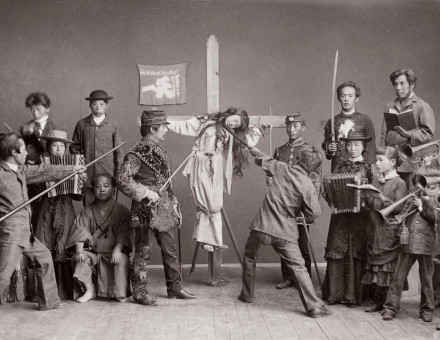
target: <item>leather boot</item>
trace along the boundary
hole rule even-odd
[[[85,294],[78,298],[76,301],[80,303],[84,303],[92,299],[95,299],[96,297],[96,290],[94,285],[91,279],[88,282],[84,283],[85,288],[86,290]]]

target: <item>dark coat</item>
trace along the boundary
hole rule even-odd
[[[406,225],[409,230],[409,245],[401,245],[401,251],[407,253],[421,255],[436,255],[436,214],[438,214],[435,208],[435,200],[431,197],[427,204],[424,204],[421,212],[418,211],[406,219]],[[411,206],[410,200],[401,211],[406,212],[413,210],[416,206]],[[409,204],[409,208],[407,208]]]
[[[352,243],[353,257],[362,260],[366,260],[367,246],[367,230],[369,223],[369,211],[361,211],[361,213],[348,213],[332,214],[328,234],[327,243],[325,251],[325,259],[341,259],[345,257],[348,251],[350,239]],[[362,178],[367,178],[369,183],[371,183],[371,172],[370,165],[365,162],[359,162],[343,161],[335,168],[335,173],[356,173],[360,174]]]
[[[367,137],[372,137],[371,141],[366,143],[366,160],[370,165],[376,161],[376,152],[375,135],[374,126],[369,116],[356,111],[350,115],[339,114],[334,117],[334,126],[336,138],[337,139],[339,129],[345,120],[349,119],[353,121],[355,131],[360,131]],[[345,150],[345,143],[339,140],[338,145],[338,150],[334,156],[326,154],[326,158],[331,160],[331,172],[335,173],[336,166],[344,159],[349,158]],[[331,142],[331,120],[329,119],[325,125],[324,134],[324,142],[322,143],[322,147],[325,151],[327,143]]]
[[[72,138],[73,142],[69,149],[71,154],[84,154],[87,163],[89,163],[121,143],[122,139],[118,123],[106,114],[104,121],[97,125],[91,115],[79,121],[76,126]],[[120,165],[122,164],[123,156],[123,151],[121,147],[114,151],[113,156],[109,155],[91,166],[87,168],[87,186],[91,188],[91,180],[96,173],[107,172],[115,177]]]
[[[34,120],[31,120],[26,123],[20,128],[20,134],[23,136],[34,134],[33,129],[34,124]],[[56,126],[54,122],[49,118],[48,119],[42,133],[43,136],[47,135],[50,130],[55,130]],[[47,141],[40,139],[39,141],[42,146],[45,151],[46,147]]]

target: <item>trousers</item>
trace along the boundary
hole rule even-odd
[[[298,232],[299,234],[298,243],[300,251],[305,263],[305,266],[310,277],[312,277],[311,262],[311,258],[310,251],[308,245],[308,238],[303,225],[298,224]],[[281,269],[283,280],[294,281],[289,275],[289,270],[287,265],[281,257]],[[306,229],[309,230],[309,224]]]
[[[253,301],[255,288],[256,262],[259,254],[265,246],[272,246],[286,264],[291,276],[295,283],[303,305],[307,312],[314,308],[320,308],[324,305],[321,299],[316,294],[310,277],[304,264],[304,260],[302,256],[297,242],[290,242],[256,230],[251,230],[245,246],[243,266],[242,285],[241,297],[247,301]]]
[[[386,301],[384,305],[384,308],[391,311],[395,316],[400,309],[400,303],[402,291],[409,272],[416,260],[418,261],[419,267],[419,272],[421,287],[421,294],[419,310],[420,314],[427,312],[434,312],[434,306],[433,278],[434,270],[434,256],[428,255],[420,255],[401,252],[398,258],[394,275],[392,282],[389,288]]]
[[[36,277],[37,281],[37,297],[40,310],[49,310],[54,308],[60,301],[55,276],[53,260],[51,253],[47,247],[41,242],[35,238],[23,247],[13,243],[0,242],[0,294],[5,294],[5,289],[9,287],[10,279],[20,259],[22,253],[31,259],[35,264]]]
[[[181,275],[176,253],[176,247],[174,239],[174,230],[172,229],[166,231],[160,232],[157,230],[141,226],[135,229],[135,253],[132,274],[133,296],[135,300],[141,299],[148,294],[147,283],[148,282],[147,277],[148,272],[147,267],[150,262],[151,250],[151,243],[153,238],[155,238],[161,250],[162,258],[164,268],[167,290],[170,291],[180,291],[181,287]]]

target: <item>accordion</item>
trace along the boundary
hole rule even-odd
[[[77,174],[70,178],[61,184],[54,188],[48,192],[48,197],[53,197],[62,195],[71,194],[75,200],[82,200],[82,192],[84,185],[84,180]],[[84,155],[76,154],[74,155],[52,156],[41,156],[41,164],[62,165],[85,165],[85,159]],[[54,182],[46,182],[45,185],[47,189],[56,183]]]
[[[353,184],[358,185],[365,184],[369,181],[365,178],[362,178],[359,174],[349,173],[342,173],[338,174],[332,174],[324,177],[323,184],[325,197],[329,205],[332,214],[349,213],[361,213],[361,208],[365,206],[365,202],[362,201],[361,195],[361,191],[346,186],[349,184]]]

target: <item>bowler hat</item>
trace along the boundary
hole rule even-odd
[[[90,93],[89,97],[85,98],[85,100],[89,101],[100,100],[110,100],[114,98],[110,96],[103,90],[96,90]]]
[[[305,118],[302,116],[300,112],[294,112],[296,113],[288,114],[285,119],[285,123],[287,124],[295,122],[305,122]]]
[[[160,124],[169,124],[169,122],[167,122],[167,114],[163,111],[161,111],[156,109],[153,109],[149,110],[145,110],[142,112],[141,119],[141,125],[144,126]]]
[[[371,141],[372,137],[370,136],[366,136],[364,131],[357,131],[352,129],[352,130],[349,131],[346,137],[340,137],[339,139],[342,141],[364,141],[366,142]]]
[[[65,143],[72,143],[73,141],[67,139],[67,132],[60,130],[49,130],[47,134],[40,137],[40,139],[41,139],[49,141],[57,141]]]

